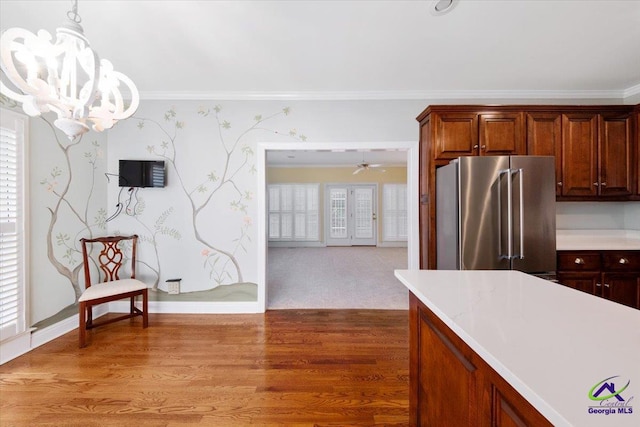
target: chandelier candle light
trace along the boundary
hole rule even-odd
[[[19,93],[6,86],[4,81],[0,80],[0,93],[22,104],[23,111],[30,116],[37,116],[50,111],[58,114],[54,124],[72,140],[89,131],[88,122],[98,132],[111,128],[117,121],[131,117],[139,105],[139,94],[133,82],[122,73],[115,71],[110,61],[101,58],[92,50],[80,24],[81,19],[77,11],[77,0],[74,0],[72,9],[67,13],[68,21],[56,31],[56,43],[51,43],[52,35],[42,28],[36,35],[22,28],[12,28],[5,31],[0,38],[0,64],[3,72]],[[131,98],[126,109],[120,88],[121,83],[128,88]]]

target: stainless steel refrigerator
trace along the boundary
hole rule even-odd
[[[491,270],[512,269],[532,273],[554,273],[556,265],[555,157],[537,156],[480,156],[476,157],[462,157],[436,170],[437,236],[437,268],[451,270]]]

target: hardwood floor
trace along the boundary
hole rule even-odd
[[[91,331],[87,348],[79,349],[76,330],[0,366],[0,426],[48,425],[59,426],[246,426],[408,426],[409,372],[408,311],[362,310],[279,310],[257,315],[191,315],[151,314],[148,330],[140,328],[141,319],[116,323]]]

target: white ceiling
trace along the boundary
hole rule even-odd
[[[289,95],[313,92],[326,97],[419,97],[435,93],[442,97],[463,92],[467,95],[481,92],[563,94],[565,98],[586,93],[600,97],[623,97],[640,91],[640,0],[462,0],[447,14],[436,16],[430,12],[434,1],[225,1],[79,0],[78,8],[87,37],[100,56],[111,60],[116,68],[132,78],[146,97],[215,95],[222,93]],[[0,0],[0,28],[22,27],[34,32],[41,27],[51,32],[65,20],[72,1]]]
[[[408,154],[406,150],[348,150],[344,151],[316,150],[306,151],[300,150],[292,151],[282,150],[280,151],[267,151],[267,156],[266,161],[268,165],[289,167],[296,166],[312,166],[321,167],[328,166],[351,167],[355,169],[357,165],[362,163],[375,164],[380,164],[385,167],[402,166],[406,166]]]
[[[79,0],[78,9],[86,35],[95,50],[135,82],[144,98],[151,99],[420,99],[508,99],[529,98],[622,99],[640,93],[640,0],[462,0],[448,13],[438,16],[431,13],[434,1],[225,1]],[[34,32],[42,27],[52,33],[65,20],[72,1],[0,0],[0,28],[22,27]]]

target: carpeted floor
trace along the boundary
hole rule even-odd
[[[319,308],[340,309],[358,308],[379,309],[408,309],[408,290],[393,275],[394,269],[405,269],[408,265],[406,248],[348,247],[328,247],[324,248],[268,248],[267,309],[274,309],[315,309]]]

